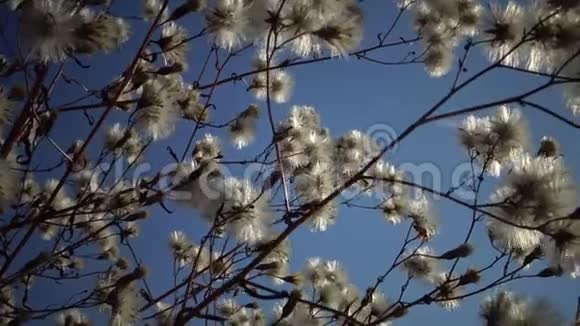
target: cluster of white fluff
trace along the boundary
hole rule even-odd
[[[565,166],[562,158],[558,156],[549,156],[541,155],[533,156],[528,153],[517,152],[512,155],[511,162],[511,168],[502,183],[491,196],[491,201],[497,205],[493,209],[493,214],[514,225],[495,219],[488,220],[488,228],[491,237],[500,247],[517,250],[525,255],[530,253],[538,246],[542,246],[545,252],[551,259],[551,263],[574,277],[578,275],[580,267],[580,232],[578,224],[575,220],[563,219],[573,213],[577,205],[576,200],[577,196],[574,182],[569,170]],[[550,221],[560,219],[554,223]]]
[[[38,1],[24,1],[12,7],[20,12],[20,34],[30,50],[30,55],[46,62],[56,62],[64,60],[72,53],[92,54],[98,51],[110,52],[118,47],[128,39],[129,27],[123,19],[115,17],[103,12],[95,14],[90,8],[80,6],[78,2],[70,0],[40,0]]]
[[[509,326],[514,325],[529,325],[533,326],[548,325],[565,325],[564,319],[556,309],[546,300],[531,300],[521,295],[516,294],[512,292],[501,290],[485,299],[480,308],[480,315],[486,326],[503,325]]]
[[[300,0],[285,4],[280,11],[280,43],[288,43],[291,49],[295,54],[303,56],[320,53],[324,47],[330,49],[332,55],[344,55],[356,47],[362,38],[363,28],[363,18],[361,10],[356,2],[351,0],[341,1],[322,0],[324,1]],[[282,3],[280,0],[268,0],[269,9],[277,13]]]
[[[128,162],[132,163],[136,161],[141,153],[143,147],[140,135],[133,129],[127,129],[123,127],[118,123],[116,123],[107,130],[105,136],[105,148],[117,156],[125,156]]]
[[[563,89],[563,94],[567,107],[571,110],[574,115],[580,114],[580,83],[576,82],[564,84]],[[576,58],[566,66],[563,70],[563,74],[568,77],[573,78],[578,78],[580,71],[580,59]]]
[[[188,263],[192,263],[196,258],[193,254],[199,252],[198,248],[194,246],[183,231],[177,231],[170,232],[170,235],[168,243],[169,247],[172,252],[175,259],[180,267],[184,266]],[[205,262],[209,258],[205,255],[200,255],[199,259]],[[207,265],[202,263],[197,266],[202,266]]]
[[[136,163],[148,139],[155,141],[171,137],[179,118],[206,123],[211,100],[202,105],[200,89],[185,83],[180,74],[188,69],[189,31],[177,21],[188,12],[203,12],[206,31],[220,51],[232,52],[254,43],[259,50],[253,66],[255,74],[248,88],[257,99],[286,104],[291,97],[294,81],[280,54],[288,52],[300,57],[321,55],[346,56],[357,48],[363,36],[363,14],[357,0],[215,0],[208,7],[203,0],[187,0],[173,10],[165,7],[152,40],[131,71],[116,80],[101,94],[104,103],[132,113],[127,125],[113,124],[104,134],[104,153]],[[546,137],[536,157],[527,153],[527,128],[517,109],[500,106],[495,117],[468,117],[460,128],[460,142],[475,156],[488,174],[505,177],[490,198],[496,205],[489,210],[506,222],[490,218],[486,226],[495,245],[524,256],[539,247],[553,268],[576,277],[580,275],[580,222],[576,219],[551,220],[571,215],[575,207],[576,195],[573,179],[558,153],[557,144]],[[248,253],[270,250],[257,269],[259,275],[270,275],[277,284],[290,283],[303,293],[302,281],[306,280],[314,291],[318,303],[345,312],[361,323],[373,323],[397,308],[377,289],[366,298],[350,281],[343,267],[335,260],[310,259],[302,273],[290,274],[290,240],[269,249],[271,242],[278,237],[270,194],[246,179],[227,176],[220,164],[223,149],[218,137],[208,134],[195,141],[191,159],[181,163],[171,175],[174,179],[165,196],[192,207],[220,233],[224,233],[244,245]],[[113,326],[134,323],[140,306],[137,282],[147,274],[141,267],[127,273],[128,263],[121,255],[120,244],[139,233],[136,221],[146,217],[146,212],[137,210],[153,189],[121,179],[111,184],[88,163],[73,174],[73,186],[51,178],[41,188],[28,173],[22,181],[15,169],[14,156],[0,159],[0,213],[12,207],[28,207],[34,212],[51,211],[53,219],[39,223],[36,230],[43,240],[53,240],[69,230],[77,230],[98,248],[97,259],[115,262],[100,279],[94,294],[111,309]],[[484,8],[474,0],[421,0],[400,2],[400,6],[413,10],[415,26],[425,48],[421,58],[432,77],[447,75],[455,61],[455,50],[462,39],[480,35],[490,60],[528,70],[553,72],[577,52],[580,39],[580,8],[576,3],[565,6],[557,1],[536,2],[526,7],[512,1]],[[357,175],[382,149],[366,134],[355,129],[333,140],[313,106],[292,106],[288,118],[275,127],[274,139],[282,156],[272,175],[283,175],[296,194],[291,204],[301,205],[311,215],[308,220],[313,230],[323,231],[336,222],[338,200],[326,200],[341,184]],[[123,19],[96,8],[107,1],[43,0],[8,0],[9,7],[19,15],[19,35],[29,54],[25,62],[60,63],[72,56],[114,51],[128,39],[129,27]],[[413,196],[402,172],[380,158],[349,190],[380,194],[379,206],[387,220],[396,223],[408,218],[421,240],[430,240],[439,228],[433,205],[421,191]],[[410,278],[423,280],[437,289],[435,300],[448,309],[456,308],[466,277],[441,273],[439,259],[460,258],[457,250],[438,256],[425,246],[413,252],[407,251],[401,266]],[[488,325],[532,325],[559,324],[559,316],[541,303],[531,303],[506,291],[484,302],[481,313]],[[171,232],[168,243],[177,267],[211,272],[212,277],[226,277],[233,271],[232,262],[191,241],[183,231]],[[257,106],[251,105],[227,124],[230,140],[237,149],[245,148],[254,140],[259,117]],[[322,311],[300,302],[281,318],[289,300],[275,306],[273,318],[278,325],[321,325],[325,317]],[[266,317],[260,308],[225,300],[216,309],[232,325],[266,325]],[[83,269],[83,259],[58,247],[45,263],[63,275]],[[14,100],[0,88],[0,131],[12,122]],[[89,319],[74,308],[57,314],[57,325],[86,325]],[[567,104],[575,113],[580,111],[580,85],[571,82],[563,89]],[[151,21],[159,15],[163,0],[144,0],[144,18]],[[7,285],[0,291],[0,311],[10,313],[15,300]],[[574,59],[560,72],[564,77],[579,78],[580,59]],[[160,324],[172,324],[176,312],[172,309],[158,315]],[[31,285],[35,269],[26,276],[26,288]],[[171,306],[160,301],[156,307],[161,311]]]
[[[274,283],[279,284],[290,283],[299,286],[303,283],[303,278],[301,274],[297,274],[291,275],[289,271],[291,248],[289,239],[285,239],[270,252],[263,260],[261,270],[263,270],[265,274],[271,276]],[[267,248],[270,242],[280,235],[273,232],[269,237],[264,239],[255,246],[258,251],[262,248]]]
[[[266,317],[263,311],[259,307],[246,305],[247,306],[241,306],[236,302],[232,299],[226,299],[218,304],[217,309],[220,315],[226,318],[228,325],[238,325],[243,326],[247,325],[258,326],[266,326]]]
[[[580,221],[572,219],[550,223],[547,228],[547,235],[544,236],[541,244],[543,253],[547,256],[549,262],[554,270],[561,271],[569,274],[570,277],[575,278],[580,277]]]
[[[302,202],[315,205],[331,194],[337,185],[334,142],[330,137],[327,130],[320,126],[320,119],[314,108],[309,106],[293,106],[289,117],[278,129],[279,145],[282,163],[286,172],[294,176],[295,189]],[[326,230],[328,226],[333,224],[336,216],[336,204],[334,200],[315,211],[310,220],[313,229],[322,231]]]
[[[271,29],[277,33],[276,41],[270,36],[270,46],[286,45],[297,54],[303,56],[319,53],[324,48],[329,49],[332,55],[343,55],[357,46],[362,37],[363,27],[363,19],[361,11],[356,1],[340,1],[326,0],[322,1],[304,0],[285,2],[277,0],[252,1],[234,0],[220,0],[206,10],[205,16],[208,28],[218,46],[229,50],[240,47],[245,42],[251,42],[255,41],[268,43],[268,36]],[[275,21],[272,17],[279,13],[279,17]]]
[[[157,42],[162,50],[166,65],[175,67],[176,71],[186,71],[188,66],[187,60],[188,48],[187,42],[188,34],[185,28],[172,21],[162,26],[161,38]]]
[[[354,130],[336,139],[331,138],[327,129],[321,127],[320,118],[312,106],[292,106],[289,118],[278,127],[276,136],[282,156],[281,160],[285,172],[291,177],[298,197],[302,202],[315,205],[323,200],[335,190],[337,186],[355,176],[355,174],[379,154],[380,148],[365,134],[360,131]],[[434,210],[427,197],[421,193],[411,196],[408,187],[403,186],[404,175],[392,165],[379,159],[350,189],[359,192],[378,194],[382,201],[381,207],[385,214],[386,219],[396,223],[403,217],[408,217],[414,224],[416,230],[422,237],[429,239],[436,232],[438,225]],[[326,205],[315,211],[310,219],[313,230],[323,231],[335,222],[336,210],[336,202],[332,199]]]
[[[101,253],[101,258],[115,258],[117,254],[117,235],[109,228],[102,228],[106,223],[107,215],[87,213],[95,210],[95,206],[79,208],[75,213],[75,218],[71,219],[71,215],[59,213],[76,205],[78,201],[89,193],[97,197],[102,190],[96,186],[95,180],[84,171],[79,172],[77,176],[79,184],[77,188],[76,198],[69,196],[63,188],[56,192],[59,181],[54,179],[49,179],[43,187],[39,187],[30,173],[21,181],[13,169],[14,163],[9,160],[0,160],[0,209],[6,209],[12,204],[22,207],[30,206],[34,209],[49,209],[57,213],[49,222],[39,224],[37,230],[43,240],[50,240],[62,232],[63,228],[68,225],[81,230],[87,235],[91,234]],[[64,273],[69,269],[79,270],[83,268],[83,263],[80,257],[64,252],[43,260],[44,262]],[[134,225],[127,225],[128,236],[135,234],[136,230]],[[30,286],[32,279],[32,273],[26,277],[26,285]],[[99,208],[106,207],[112,203],[104,201]],[[47,201],[52,198],[50,206]]]
[[[145,130],[154,139],[162,139],[167,137],[173,133],[175,125],[180,113],[179,108],[175,103],[183,87],[181,80],[173,75],[168,76],[160,76],[146,82],[142,87],[142,94],[137,105],[136,112],[137,127]]]
[[[444,308],[448,310],[453,310],[459,307],[461,300],[456,298],[463,293],[463,286],[470,283],[476,283],[479,279],[479,275],[476,271],[473,278],[468,278],[469,274],[469,270],[463,275],[459,277],[457,275],[445,273],[440,265],[440,259],[453,259],[465,257],[471,254],[472,250],[469,245],[463,245],[449,251],[442,255],[436,255],[430,247],[423,246],[418,249],[413,251],[407,250],[403,255],[401,267],[407,274],[409,278],[418,279],[434,286],[437,291],[431,297]]]
[[[251,41],[256,37],[261,28],[259,27],[264,27],[264,21],[259,19],[266,13],[260,12],[259,1],[229,0],[217,0],[212,7],[209,7],[205,15],[208,29],[214,37],[214,41],[219,47],[230,50],[241,46],[244,42]]]
[[[271,100],[277,103],[284,103],[289,100],[292,90],[294,82],[291,76],[284,70],[280,69],[271,71],[258,73],[255,77],[251,86],[250,87],[257,99],[266,100],[269,96]]]
[[[526,14],[521,6],[517,2],[510,1],[504,6],[497,4],[492,4],[489,10],[484,17],[483,21],[484,31],[493,37],[489,47],[487,49],[490,60],[494,61],[503,60],[502,63],[509,65],[518,65],[520,61],[518,53],[522,52],[515,46],[523,41],[524,31],[523,24]]]
[[[539,1],[533,2],[526,6],[510,0],[506,5],[492,4],[483,19],[481,29],[487,36],[491,37],[491,41],[486,48],[491,61],[497,61],[503,59],[501,63],[534,71],[543,71],[551,73],[562,68],[561,75],[573,78],[577,78],[580,71],[580,61],[577,57],[570,61],[578,50],[577,44],[580,39],[580,8],[577,3],[566,3],[558,1]],[[576,114],[579,110],[580,89],[576,82],[564,85],[564,97],[569,108]]]
[[[534,71],[550,70],[559,66],[571,57],[577,49],[576,43],[580,40],[580,33],[578,29],[578,18],[580,14],[580,9],[576,3],[569,8],[560,5],[555,1],[538,1],[531,3],[526,7],[510,0],[504,7],[498,4],[492,5],[483,22],[482,30],[494,38],[488,49],[491,60],[499,60],[505,57],[505,64],[517,66]]]
[[[383,326],[391,325],[390,320],[383,320],[386,315],[394,308],[393,302],[377,289],[371,293],[367,293],[368,298],[363,298],[360,292],[348,279],[345,272],[336,260],[323,261],[319,258],[311,258],[302,274],[312,287],[319,303],[327,308],[345,312],[353,319],[361,323],[382,320],[378,325]],[[271,321],[268,322],[263,311],[255,305],[240,305],[234,299],[228,298],[221,301],[216,308],[218,315],[226,318],[229,325],[246,325],[250,326],[269,325],[273,324],[291,326],[295,325],[320,326],[328,319],[325,309],[311,307],[299,300],[307,295],[307,288],[299,286],[292,291],[288,298],[274,305]],[[173,313],[168,309],[161,318],[164,320]],[[348,322],[342,317],[338,317],[338,322]],[[158,310],[168,307],[167,305],[159,305]]]
[[[447,1],[443,0],[425,1],[422,0],[413,2],[412,7],[415,17],[415,26],[422,39],[425,44],[425,50],[423,60],[425,67],[432,77],[439,77],[448,73],[455,61],[455,48],[464,36],[474,36],[478,31],[477,27],[483,10],[481,6],[476,1],[470,0],[459,0]]]
[[[111,311],[111,319],[109,324],[115,326],[130,325],[136,322],[138,313],[143,301],[139,293],[139,288],[137,284],[140,280],[146,277],[148,272],[144,267],[140,266],[136,268],[131,272],[127,272],[128,264],[126,261],[119,260],[119,262],[114,266],[104,275],[98,279],[95,291],[92,295],[97,297],[94,299],[105,300],[106,304],[100,307],[103,310]]]
[[[284,103],[288,101],[291,95],[294,85],[294,81],[291,75],[284,69],[276,69],[274,70],[270,68],[278,65],[278,61],[275,56],[272,55],[272,51],[266,48],[263,48],[258,51],[253,61],[252,65],[258,73],[254,77],[252,83],[249,88],[257,99],[262,100],[266,100],[269,96],[271,100],[276,103]]]
[[[466,118],[459,129],[459,137],[461,144],[474,154],[487,173],[494,176],[499,176],[503,165],[510,161],[512,153],[519,152],[527,149],[528,145],[528,130],[519,110],[502,105],[498,107],[496,115],[494,116],[477,117],[472,115]]]
[[[351,177],[361,169],[367,163],[379,153],[380,148],[372,141],[368,135],[358,130],[353,130],[338,139],[336,144],[337,152],[337,159],[342,171],[340,171],[343,179],[347,179]]]
[[[480,36],[490,61],[534,71],[557,72],[563,77],[577,78],[580,71],[580,58],[574,58],[580,39],[580,6],[576,3],[556,1],[536,1],[526,5],[513,1],[505,3],[492,2],[486,9],[475,0],[455,0],[451,1],[435,0],[422,0],[418,1],[401,1],[400,7],[411,8],[415,17],[415,26],[425,46],[425,52],[420,56],[427,70],[433,78],[446,75],[451,69],[455,61],[455,50],[462,38]],[[575,114],[580,111],[580,89],[576,83],[568,83],[563,86],[567,105]]]
[[[174,190],[178,191],[172,199],[198,209],[202,216],[215,225],[221,228],[239,241],[251,245],[258,243],[270,236],[273,213],[270,206],[269,197],[251,184],[248,180],[242,180],[232,177],[226,177],[212,158],[207,157],[200,165],[194,161],[187,161],[181,164],[177,172]],[[205,145],[199,144],[198,148]]]
[[[439,225],[438,219],[435,210],[431,201],[426,197],[424,193],[417,191],[414,197],[412,197],[407,201],[406,212],[408,218],[412,220],[414,228],[418,235],[422,238],[427,240],[432,238],[437,233]]]
[[[224,229],[230,234],[242,242],[250,244],[254,244],[268,237],[273,220],[273,216],[270,205],[269,199],[265,193],[261,192],[257,189],[247,180],[241,180],[231,177],[224,180],[224,202],[220,214],[225,224]]]
[[[205,272],[210,273],[216,277],[226,277],[230,272],[231,264],[224,261],[217,252],[212,252],[206,247],[201,248],[200,246],[193,244],[184,232],[179,230],[177,230],[170,233],[168,244],[178,267],[182,268],[188,265],[192,266],[196,272],[201,273]]]
[[[77,309],[68,309],[56,315],[55,321],[57,326],[84,326],[90,324],[88,318],[82,312]]]
[[[376,321],[387,314],[393,307],[390,299],[386,298],[384,294],[378,289],[374,290],[373,293],[366,293],[369,297],[365,299],[356,286],[350,282],[345,271],[339,262],[335,260],[329,260],[325,261],[317,257],[309,259],[303,273],[306,281],[311,285],[318,297],[318,300],[325,306],[340,311],[345,311],[356,320],[360,322],[369,322]],[[390,325],[389,321],[385,320],[381,325]],[[317,310],[314,310],[311,314],[316,317]],[[294,316],[290,315],[287,319],[291,320]],[[339,318],[342,323],[343,318]]]
[[[393,224],[398,224],[404,219],[409,219],[413,224],[414,229],[420,237],[426,240],[430,239],[438,232],[439,224],[436,212],[430,199],[421,191],[412,191],[412,188],[404,185],[405,177],[404,173],[389,163],[379,160],[368,173],[369,176],[373,182],[371,189],[377,192],[381,201],[379,207],[382,211],[384,218]]]
[[[238,116],[230,126],[230,137],[231,141],[237,149],[241,149],[247,146],[254,140],[256,132],[256,124],[259,117],[259,111],[258,107],[254,105],[250,105],[247,109],[240,113]]]
[[[182,117],[187,119],[201,122],[207,120],[207,110],[199,103],[200,98],[199,91],[184,82],[181,76],[177,74],[161,75],[153,75],[147,74],[146,70],[152,69],[144,62],[136,74],[140,77],[139,70],[143,70],[141,84],[129,84],[118,100],[122,101],[133,100],[137,102],[135,108],[126,108],[126,110],[134,110],[135,130],[156,140],[167,138],[173,133],[178,119]],[[112,141],[118,138],[124,129],[119,126],[114,126],[107,135],[107,144],[111,147]],[[135,149],[141,147],[139,138],[136,134],[123,141],[123,145]],[[130,157],[135,155],[135,151],[129,151],[125,148],[115,148],[125,153],[130,162]],[[110,91],[115,90],[115,83]],[[131,134],[134,129],[130,129]]]
[[[40,210],[50,210],[55,212],[50,221],[39,223],[37,230],[43,240],[52,240],[61,235],[65,229],[79,230],[82,237],[86,236],[89,242],[96,245],[99,259],[115,260],[119,258],[119,243],[121,238],[132,238],[139,235],[139,229],[136,221],[147,217],[146,211],[138,209],[138,200],[139,194],[134,184],[123,180],[118,180],[112,185],[105,183],[102,175],[91,169],[85,169],[73,174],[74,186],[72,195],[65,186],[56,191],[60,180],[48,179],[43,187],[39,187],[30,174],[23,182],[24,186],[19,197],[18,206],[30,206]],[[79,257],[68,254],[58,254],[59,264],[52,264],[61,270],[68,268],[79,269],[83,266]],[[77,207],[78,204],[90,199],[91,203]],[[117,227],[111,224],[115,219]],[[69,214],[74,209],[74,215]]]
[[[405,255],[404,262],[401,266],[407,273],[409,277],[420,279],[432,283],[436,281],[437,276],[440,272],[439,262],[432,250],[428,246],[424,246],[413,252],[408,250]]]
[[[320,326],[324,324],[323,319],[316,316],[317,309],[312,309],[309,305],[302,303],[297,303],[291,313],[287,316],[281,319],[280,318],[282,315],[284,307],[287,302],[282,302],[276,304],[273,309],[273,314],[274,320],[280,320],[278,325],[283,326],[292,326],[296,325],[309,326]]]

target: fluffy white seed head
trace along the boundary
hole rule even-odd
[[[269,92],[270,99],[276,103],[284,103],[288,101],[292,92],[294,84],[293,78],[284,70],[271,70],[267,76],[266,72],[260,73],[255,77],[252,86],[251,84],[251,89],[254,93],[257,99],[266,100]]]
[[[486,326],[499,325],[559,325],[563,324],[563,319],[550,303],[545,300],[539,300],[530,302],[527,298],[509,291],[501,290],[486,298],[480,306],[480,315]]]
[[[180,90],[181,85],[179,81],[169,76],[161,76],[149,81],[143,85],[143,92],[138,104],[136,116],[137,126],[145,131],[155,140],[163,139],[171,135],[174,131],[176,122],[180,115],[179,109],[175,103]]]
[[[208,9],[205,16],[208,30],[213,34],[216,45],[227,50],[231,50],[239,47],[245,42],[253,39],[256,26],[253,20],[252,13],[253,7],[255,2],[249,2],[241,0],[218,0],[213,7]]]
[[[230,137],[231,141],[237,149],[241,149],[247,146],[254,140],[256,131],[256,124],[259,114],[258,107],[254,105],[250,105],[249,107],[238,116],[230,126]]]
[[[490,10],[486,11],[486,15],[484,16],[482,30],[493,38],[493,40],[486,49],[490,60],[495,62],[501,60],[503,64],[514,66],[518,66],[520,62],[521,51],[516,46],[522,39],[524,31],[524,11],[521,5],[510,0],[504,7],[496,3],[490,4]]]
[[[176,65],[183,71],[187,69],[187,65],[188,43],[186,43],[188,37],[187,30],[183,27],[174,22],[170,22],[162,26],[161,38],[158,42],[163,52],[163,55],[165,60],[165,64],[169,66]]]
[[[429,256],[434,256],[432,250],[428,247],[420,247],[415,253],[411,252],[407,252],[405,262],[401,265],[404,271],[406,271],[409,277],[419,278],[428,282],[432,282],[436,280],[439,274],[439,267],[438,260]]]

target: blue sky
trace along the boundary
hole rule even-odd
[[[290,103],[273,105],[275,121],[286,118],[291,105],[312,105],[320,112],[322,124],[330,129],[332,135],[337,137],[353,129],[364,131],[378,125],[386,125],[399,133],[441,98],[450,87],[456,69],[446,77],[437,79],[430,78],[421,64],[394,66],[383,66],[352,58],[294,67],[287,70],[296,80]],[[351,279],[363,292],[389,265],[396,254],[407,229],[405,225],[391,225],[376,211],[358,210],[341,207],[337,223],[324,233],[315,233],[303,228],[290,237],[293,246],[292,271],[299,271],[310,256],[339,260],[345,267]],[[207,226],[194,211],[169,203],[172,215],[157,207],[153,208],[151,217],[143,223],[140,237],[133,241],[136,250],[151,271],[148,281],[154,293],[159,294],[171,285],[171,256],[166,244],[171,230],[183,230],[193,239],[199,239],[207,230]],[[394,152],[387,154],[386,159],[396,165],[417,166],[429,164],[439,169],[444,191],[451,185],[451,176],[455,167],[469,160],[465,152],[459,145],[456,136],[456,125],[463,117],[423,126],[403,141]],[[455,96],[442,108],[441,112],[490,101],[526,91],[542,83],[542,79],[516,72],[497,69]],[[129,62],[143,36],[145,24],[136,21],[131,39],[120,52],[107,57],[80,59],[92,66],[87,71],[69,62],[64,71],[73,76],[79,76],[89,88],[100,88],[120,73]],[[554,302],[568,320],[573,316],[580,287],[579,282],[564,277],[534,281],[517,281],[505,287],[532,295],[544,295]],[[534,147],[545,134],[559,139],[568,165],[574,170],[580,167],[580,154],[577,141],[577,131],[539,112],[525,109],[524,114],[529,123]],[[475,296],[464,301],[458,310],[449,313],[436,305],[416,307],[403,319],[397,321],[396,325],[412,325],[429,322],[432,326],[447,322],[469,325],[478,324],[478,306],[482,296]],[[471,212],[443,199],[435,203],[441,222],[441,230],[430,245],[439,253],[461,244],[471,218]],[[211,112],[215,123],[225,122],[252,103],[263,105],[247,93],[243,83],[229,84],[217,87],[212,101],[218,109]],[[391,0],[362,2],[366,20],[366,36],[362,46],[376,44],[376,33],[385,30],[398,12]],[[181,121],[174,136],[151,147],[145,159],[154,169],[172,162],[165,146],[171,146],[178,153],[182,153],[193,126]],[[54,127],[53,136],[57,143],[69,144],[76,139],[85,137],[89,129],[82,113],[69,113]],[[459,265],[458,272],[469,266],[482,266],[493,257],[484,226],[480,223],[473,234],[475,255]],[[271,136],[267,120],[263,115],[257,140],[243,152],[225,144],[225,156],[233,160],[251,158],[268,144]],[[191,42],[189,58],[190,69],[183,77],[191,83],[196,77],[211,44],[205,38]],[[560,89],[553,88],[533,97],[538,102],[567,117],[573,118],[563,104]],[[369,54],[376,58],[395,61],[403,57],[409,51],[418,49],[417,44],[378,51]],[[381,289],[388,296],[397,296],[404,279],[398,271],[390,275]],[[233,59],[223,76],[248,70],[252,52]],[[52,105],[57,105],[78,95],[71,85],[61,84],[56,87]],[[488,65],[479,47],[470,54],[467,76]],[[412,38],[411,22],[407,13],[389,39]],[[131,1],[118,1],[112,12],[128,16],[140,8]],[[58,293],[43,291],[44,285],[33,294],[33,301],[40,302],[63,300]],[[57,153],[46,145],[36,159],[47,166],[58,161]],[[411,301],[431,288],[418,284],[411,287],[405,298]],[[189,18],[182,21],[193,35],[201,25],[197,18]],[[485,184],[482,198],[486,200],[494,185],[493,178]],[[110,122],[126,119],[126,113],[115,113],[108,118]],[[0,17],[7,20],[14,18],[2,7]],[[28,254],[46,245],[38,241]],[[211,70],[202,84],[215,78]],[[55,287],[46,285],[47,290]]]

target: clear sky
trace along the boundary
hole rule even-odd
[[[296,80],[290,103],[273,105],[275,120],[280,121],[287,117],[291,105],[312,105],[320,112],[322,124],[328,128],[336,138],[352,129],[367,131],[379,126],[387,126],[399,133],[440,99],[450,87],[456,68],[445,78],[431,79],[421,64],[384,66],[353,58],[293,67],[287,70]],[[310,257],[339,260],[345,267],[351,279],[362,291],[389,267],[405,235],[407,224],[392,225],[384,220],[380,212],[341,207],[336,224],[323,233],[315,233],[303,228],[290,237],[293,248],[291,269],[298,272]],[[457,126],[463,116],[439,123],[433,123],[420,128],[386,156],[386,161],[413,169],[428,167],[440,173],[443,192],[451,186],[453,169],[468,161],[468,156],[457,140]],[[158,294],[168,288],[172,282],[171,267],[172,258],[166,244],[171,230],[183,230],[193,239],[199,239],[209,228],[194,211],[169,203],[171,215],[158,207],[153,208],[151,217],[143,223],[140,237],[134,240],[137,253],[151,270],[148,281],[154,293]],[[516,72],[496,70],[460,92],[442,108],[442,112],[503,98],[507,95],[521,93],[541,83],[543,79]],[[65,69],[67,74],[80,77],[89,88],[100,88],[120,73],[129,62],[143,36],[145,23],[135,22],[131,39],[120,52],[104,58],[98,56],[84,61],[92,66],[87,71],[69,62]],[[578,131],[542,113],[524,108],[524,114],[529,124],[534,147],[545,134],[559,139],[568,165],[574,170],[577,182],[580,163]],[[544,295],[554,302],[567,319],[571,319],[575,312],[576,298],[580,291],[580,283],[565,277],[532,281],[518,281],[508,284],[505,288],[532,295]],[[436,305],[415,307],[405,318],[396,321],[396,325],[414,325],[420,323],[470,325],[478,324],[478,305],[483,296],[479,295],[465,300],[457,311],[449,312]],[[441,223],[440,232],[429,245],[437,252],[443,252],[461,243],[471,220],[471,212],[445,200],[434,201]],[[244,83],[226,84],[216,89],[212,102],[218,108],[210,113],[216,123],[225,122],[252,103],[265,104],[246,92]],[[366,36],[361,47],[376,44],[376,33],[386,30],[397,14],[397,7],[389,0],[366,0],[361,3],[366,18]],[[145,159],[155,169],[173,161],[165,147],[170,146],[178,153],[182,152],[193,126],[186,122],[179,122],[175,136],[151,146]],[[67,114],[53,129],[55,141],[68,144],[77,138],[84,138],[89,130],[85,116],[80,112]],[[479,223],[474,234],[475,255],[459,264],[458,272],[470,266],[482,267],[494,254],[488,242],[484,225]],[[251,158],[270,142],[271,133],[266,117],[262,116],[257,141],[241,152],[225,144],[225,156],[232,160]],[[190,43],[189,70],[184,77],[189,82],[195,80],[210,46],[205,38]],[[553,88],[533,97],[536,101],[567,117],[575,119],[563,104],[560,89]],[[390,61],[400,60],[407,52],[421,50],[418,45],[410,45],[368,53],[374,58]],[[389,276],[381,288],[387,296],[396,297],[404,280],[403,274],[398,271]],[[406,13],[390,36],[391,40],[413,38],[412,23]],[[479,48],[471,52],[467,65],[467,77],[489,64]],[[233,59],[223,76],[248,71],[252,52]],[[57,105],[77,96],[71,85],[59,85],[55,90],[52,104]],[[120,15],[131,15],[140,8],[139,1],[118,1],[112,11]],[[38,162],[48,165],[60,160],[54,150],[47,146],[37,157]],[[38,302],[63,300],[58,293],[44,292],[41,287],[32,299]],[[431,289],[418,283],[409,289],[405,298],[412,300]],[[199,19],[189,18],[182,21],[192,35],[200,30]],[[485,184],[482,198],[486,200],[494,185],[493,177]],[[109,121],[123,121],[127,114],[119,112],[112,115]],[[201,84],[213,81],[215,71],[210,71]],[[12,19],[6,9],[2,7],[0,19]],[[414,182],[432,186],[430,180],[414,180]],[[38,249],[44,245],[38,241]]]

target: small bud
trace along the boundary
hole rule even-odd
[[[304,282],[304,277],[301,273],[297,273],[295,274],[286,276],[281,279],[285,281],[285,282],[290,283],[294,285],[299,288],[303,286]]]
[[[548,277],[561,276],[563,273],[563,271],[561,267],[557,266],[555,267],[549,267],[544,269],[537,274],[538,277],[546,278]]]
[[[80,270],[84,268],[84,262],[81,258],[77,257],[73,257],[70,259],[70,263],[69,267],[76,270]]]
[[[158,69],[156,73],[160,75],[167,75],[184,72],[185,68],[184,65],[180,63],[176,63],[168,66],[164,66]]]
[[[454,286],[452,283],[452,282],[447,281],[445,282],[439,286],[439,293],[440,297],[444,298],[448,298],[453,296]]]
[[[129,221],[135,221],[139,220],[146,219],[149,215],[148,211],[142,210],[140,211],[139,211],[132,213],[125,218],[125,221],[131,222]]]
[[[80,172],[88,166],[88,159],[85,150],[83,150],[83,146],[84,142],[81,140],[77,140],[74,144],[70,146],[67,152],[72,161],[69,161],[68,164],[73,172]]]
[[[117,258],[118,254],[118,248],[116,247],[112,247],[100,254],[97,258],[101,260],[111,260]]]
[[[258,118],[259,116],[259,109],[256,105],[252,104],[250,106],[240,114],[240,118]]]
[[[280,267],[280,262],[275,261],[273,262],[261,264],[257,266],[256,267],[257,270],[261,270],[265,271],[272,270],[278,270]]]
[[[249,303],[243,306],[250,309],[259,309],[259,306],[257,302],[253,302]]]
[[[51,260],[52,260],[52,254],[48,252],[42,251],[44,252],[41,252],[34,258],[27,263],[25,265],[22,269],[23,271],[32,272],[38,267],[42,264]]]
[[[186,0],[185,3],[175,9],[170,16],[168,20],[170,21],[179,19],[180,18],[186,15],[191,12],[196,12],[202,10],[205,6],[205,1],[203,0]]]
[[[474,269],[470,268],[460,277],[458,285],[459,286],[476,283],[478,283],[481,277],[478,271]]]
[[[394,309],[392,313],[390,313],[390,316],[394,318],[400,318],[406,315],[408,311],[405,307],[399,305]]]
[[[301,298],[302,296],[301,292],[297,290],[292,290],[287,301],[282,310],[281,316],[278,318],[281,320],[285,318],[291,314],[294,310],[297,304]]]
[[[522,265],[522,266],[526,266],[533,262],[535,260],[541,257],[543,253],[542,252],[541,247],[538,246],[529,254],[525,257],[523,262]]]
[[[571,219],[575,219],[580,220],[580,207],[577,207],[575,210],[575,211],[568,215],[568,218]]]
[[[472,246],[468,244],[462,244],[456,248],[446,252],[446,253],[442,254],[439,258],[449,260],[457,258],[464,258],[469,256],[472,254],[473,250]]]
[[[369,304],[373,294],[374,290],[372,287],[368,287],[370,288],[367,288],[365,295],[361,301],[361,302],[360,306],[363,307],[367,306]]]
[[[134,272],[137,278],[141,279],[146,277],[148,275],[148,271],[146,267],[142,266],[140,266],[136,268]]]
[[[562,229],[561,229],[556,232],[550,235],[555,242],[556,246],[560,248],[561,248],[573,241],[575,238],[576,240],[576,235],[566,230]]]
[[[224,273],[227,273],[227,266],[223,260],[224,259],[218,259],[214,261],[213,261],[211,266],[212,272],[215,275],[220,275]]]
[[[553,157],[557,157],[560,153],[560,147],[558,143],[554,138],[550,137],[543,137],[540,143],[540,147],[537,154],[538,156]]]
[[[52,110],[48,111],[48,110],[41,113],[39,114],[39,118],[37,134],[36,136],[44,136],[48,134],[57,118],[57,112]]]

